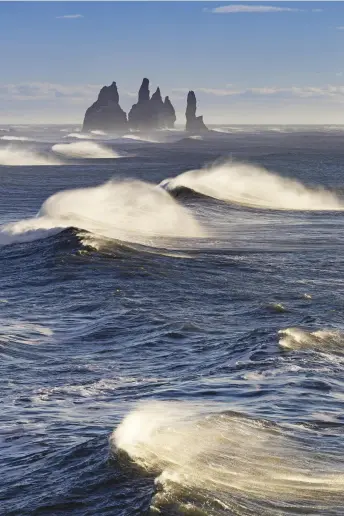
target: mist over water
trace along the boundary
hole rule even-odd
[[[86,140],[76,126],[4,127],[4,134],[17,140],[0,140],[0,346],[1,436],[0,514],[150,515],[235,516],[343,516],[343,400],[344,216],[343,212],[344,168],[343,131],[335,128],[249,127],[225,126],[194,139],[177,130],[125,138],[96,131]]]
[[[64,144],[56,144],[51,148],[56,154],[74,158],[102,159],[107,159],[118,158],[122,156],[107,146],[98,144],[94,142],[90,142],[80,142]]]

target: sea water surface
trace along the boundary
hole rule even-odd
[[[74,126],[21,126],[0,128],[0,515],[238,515],[242,516],[339,515],[344,514],[344,318],[344,127],[231,126],[227,125],[195,139],[177,131],[117,136],[98,132],[84,135]]]

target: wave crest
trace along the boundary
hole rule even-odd
[[[9,146],[4,148],[0,148],[0,165],[11,166],[38,166],[61,165],[62,163],[56,157],[48,156],[39,153],[35,151],[29,149],[19,148],[13,146]]]
[[[244,163],[227,162],[229,163],[218,164],[204,169],[187,171],[168,181],[163,181],[160,185],[172,192],[176,189],[183,187],[216,199],[249,207],[280,210],[313,210],[317,211],[338,210],[344,210],[344,202],[335,194],[322,188],[311,188],[293,179],[285,178],[258,166]]]
[[[336,457],[331,462],[331,455],[309,449],[296,439],[293,432],[268,422],[247,417],[242,414],[227,412],[213,412],[214,407],[210,406],[176,402],[151,402],[141,404],[127,415],[111,436],[110,443],[115,450],[124,450],[138,465],[158,475],[156,481],[162,488],[153,501],[155,506],[161,507],[167,504],[180,505],[186,502],[195,501],[198,508],[207,507],[207,514],[215,515],[232,513],[240,515],[257,514],[281,514],[275,505],[302,508],[303,502],[315,507],[321,501],[330,505],[339,503],[344,483],[344,473],[335,469]]]
[[[114,151],[110,148],[106,146],[101,145],[94,142],[84,141],[86,142],[77,142],[66,144],[56,144],[51,148],[55,153],[60,154],[64,156],[73,158],[104,159],[118,158],[121,157],[118,153]]]
[[[279,331],[279,343],[281,347],[292,350],[303,349],[315,349],[327,351],[331,351],[344,352],[344,336],[343,332],[332,330],[319,330],[311,332],[295,327],[296,328],[287,328]]]
[[[44,202],[37,217],[5,225],[0,229],[0,244],[7,244],[20,241],[29,241],[42,238],[67,227],[75,227],[92,233],[94,239],[101,238],[113,239],[153,246],[159,245],[160,239],[183,238],[198,238],[204,236],[203,230],[187,209],[177,203],[166,191],[151,184],[136,180],[128,181],[112,181],[99,186],[64,191],[54,194]]]

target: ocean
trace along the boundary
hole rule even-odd
[[[98,131],[85,137],[76,126],[17,126],[0,127],[0,515],[195,515],[281,516],[286,515],[343,515],[344,461],[344,236],[344,126],[219,126],[201,137],[188,137],[180,130],[144,135],[109,136]]]

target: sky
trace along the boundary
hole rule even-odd
[[[85,109],[95,101],[101,86],[117,81],[122,109],[128,111],[137,98],[137,92],[143,77],[150,78],[151,93],[159,85],[163,95],[169,95],[177,111],[178,121],[183,124],[187,91],[193,88],[198,100],[198,112],[210,124],[344,124],[344,2],[266,2],[258,1],[198,2],[99,2],[0,2],[0,78],[0,123],[82,123]]]

